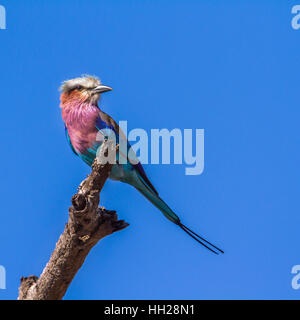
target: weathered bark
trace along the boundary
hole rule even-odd
[[[115,211],[106,210],[103,208],[98,208],[100,197],[100,193],[110,173],[112,166],[112,161],[105,163],[101,159],[108,156],[115,155],[115,147],[107,141],[102,146],[98,158],[94,161],[91,174],[81,183],[76,194],[72,198],[72,205],[69,209],[69,220],[65,227],[65,229],[59,239],[48,263],[39,278],[35,276],[23,277],[22,276],[18,300],[58,300],[62,299],[75,275],[82,265],[91,249],[98,241],[106,236],[123,229],[129,225],[126,222],[118,219]]]

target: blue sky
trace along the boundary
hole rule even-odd
[[[127,120],[129,129],[142,128],[149,132],[154,128],[205,129],[205,170],[200,176],[185,176],[185,165],[146,165],[145,170],[162,197],[182,217],[182,221],[224,249],[225,255],[217,257],[200,246],[162,216],[152,205],[129,185],[108,181],[101,195],[101,204],[117,211],[120,217],[130,223],[130,227],[101,241],[92,251],[68,290],[65,299],[300,299],[300,292],[291,288],[292,266],[300,264],[299,247],[299,205],[300,153],[299,148],[300,32],[291,28],[291,8],[300,2],[283,0],[237,1],[91,1],[0,0],[7,10],[7,30],[0,30],[0,71],[2,156],[1,161],[1,189],[2,199],[0,245],[0,264],[7,269],[7,290],[0,290],[0,299],[16,299],[20,276],[41,273],[67,220],[70,200],[80,182],[91,170],[74,155],[66,142],[60,113],[58,87],[63,80],[87,73],[97,75],[115,90],[103,96],[101,107],[117,120]]]

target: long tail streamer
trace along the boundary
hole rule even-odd
[[[224,253],[224,251],[220,249],[202,237],[184,225],[181,222],[177,225],[179,225],[182,230],[183,230],[194,239],[202,245],[212,252],[216,254],[223,253]],[[212,247],[216,249],[218,251],[216,251],[211,248]],[[208,245],[204,244],[207,243]],[[208,246],[212,246],[210,247]],[[206,243],[203,243],[204,242]]]

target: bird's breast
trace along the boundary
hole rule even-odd
[[[96,141],[98,131],[96,125],[97,118],[99,114],[99,110],[97,107],[89,106],[83,106],[81,105],[76,107],[72,106],[62,108],[62,116],[68,131],[69,136],[72,144],[77,153],[83,154],[90,148],[92,148]]]

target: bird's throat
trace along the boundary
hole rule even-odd
[[[99,109],[97,105],[90,104],[90,103],[73,100],[61,104],[62,112],[62,116],[63,120],[67,126],[73,125],[77,128],[81,128],[83,129],[87,127],[94,128],[96,120],[99,114]]]

